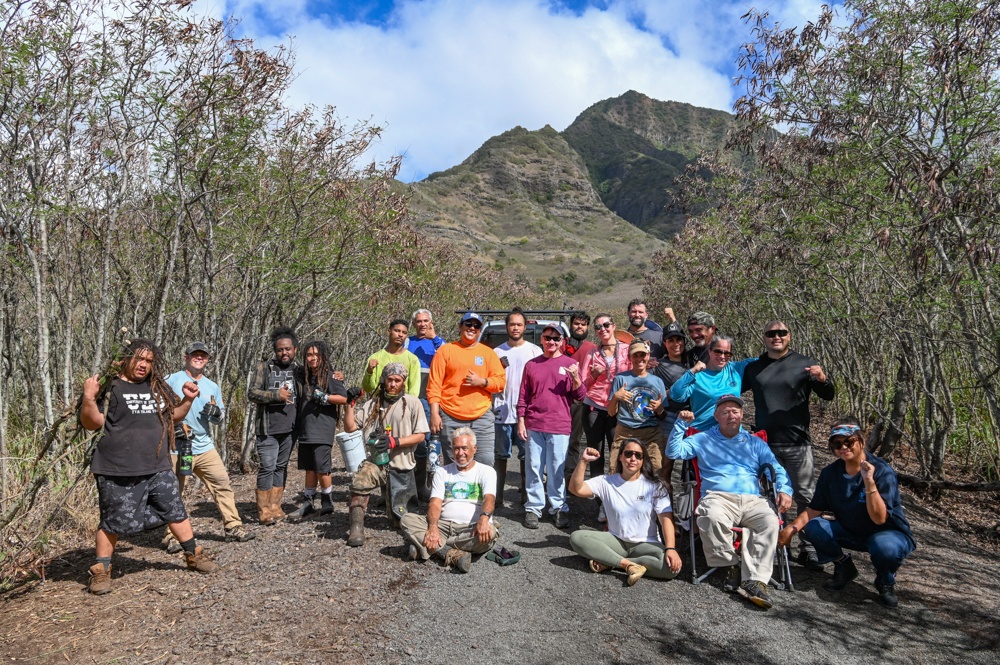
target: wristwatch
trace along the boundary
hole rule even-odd
[[[491,511],[483,511],[481,514],[481,516],[491,517],[493,516],[493,512]]]

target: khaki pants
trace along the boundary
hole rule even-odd
[[[741,563],[741,581],[753,580],[767,583],[772,577],[779,525],[777,516],[767,501],[761,496],[720,492],[708,492],[701,500],[696,510],[697,520],[707,564],[713,567],[730,566]],[[738,556],[733,546],[733,526],[740,526],[744,528],[740,554]]]
[[[222,515],[225,529],[231,529],[242,525],[235,503],[235,499],[226,467],[216,449],[213,448],[207,452],[193,456],[192,473],[201,479],[212,496]],[[186,477],[177,475],[180,492],[183,492]],[[175,473],[177,470],[178,457],[174,453]]]
[[[485,553],[492,549],[498,537],[498,530],[491,524],[491,539],[485,544],[480,542],[475,532],[475,524],[461,524],[439,519],[438,526],[442,542],[447,546],[452,547],[475,554]],[[422,545],[429,525],[425,516],[413,513],[405,513],[400,520],[400,526],[405,538],[417,547],[419,559],[428,560],[432,554]]]
[[[619,423],[616,427],[609,458],[610,468],[609,474],[616,473],[618,455],[624,441],[629,438],[636,438],[644,445],[647,455],[651,461],[654,472],[659,472],[662,466],[662,450],[665,443],[661,428],[657,426],[633,429]]]

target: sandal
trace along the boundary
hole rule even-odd
[[[641,579],[647,571],[646,567],[632,562],[625,570],[628,576],[627,579],[627,585],[631,587],[637,583],[639,579]]]
[[[595,560],[589,560],[589,567],[592,572],[597,573],[601,573],[607,571],[613,567],[602,563]]]

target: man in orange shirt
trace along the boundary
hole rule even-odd
[[[491,348],[477,341],[483,324],[481,317],[473,312],[466,312],[459,321],[460,336],[457,341],[442,345],[435,354],[431,364],[426,396],[430,406],[430,428],[432,433],[440,434],[443,451],[450,463],[450,440],[453,432],[460,427],[470,427],[476,435],[477,449],[474,460],[492,468],[494,463],[494,418],[491,407],[493,394],[502,392],[506,383],[506,372],[499,358]]]

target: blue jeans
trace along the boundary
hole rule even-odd
[[[260,464],[257,476],[257,489],[263,491],[285,486],[287,475],[287,468],[293,445],[292,432],[273,435],[263,436],[257,435],[257,448]]]
[[[867,537],[858,536],[848,531],[837,521],[818,517],[809,521],[803,530],[806,537],[815,547],[821,564],[843,557],[843,548],[858,551],[868,551],[877,574],[875,584],[880,587],[894,584],[896,572],[904,560],[915,548],[913,541],[903,532],[895,530],[884,530]]]
[[[549,513],[568,512],[569,508],[565,500],[565,467],[570,435],[545,433],[528,430],[528,436],[526,456],[526,486],[528,499],[525,507],[526,511],[540,516],[545,506],[546,489],[548,495]],[[543,469],[547,474],[547,487],[543,487],[542,474]]]
[[[518,460],[525,460],[525,442],[517,435],[517,423],[505,424],[495,424],[495,425],[495,455],[496,459],[508,459],[512,456],[514,444],[518,449]]]

